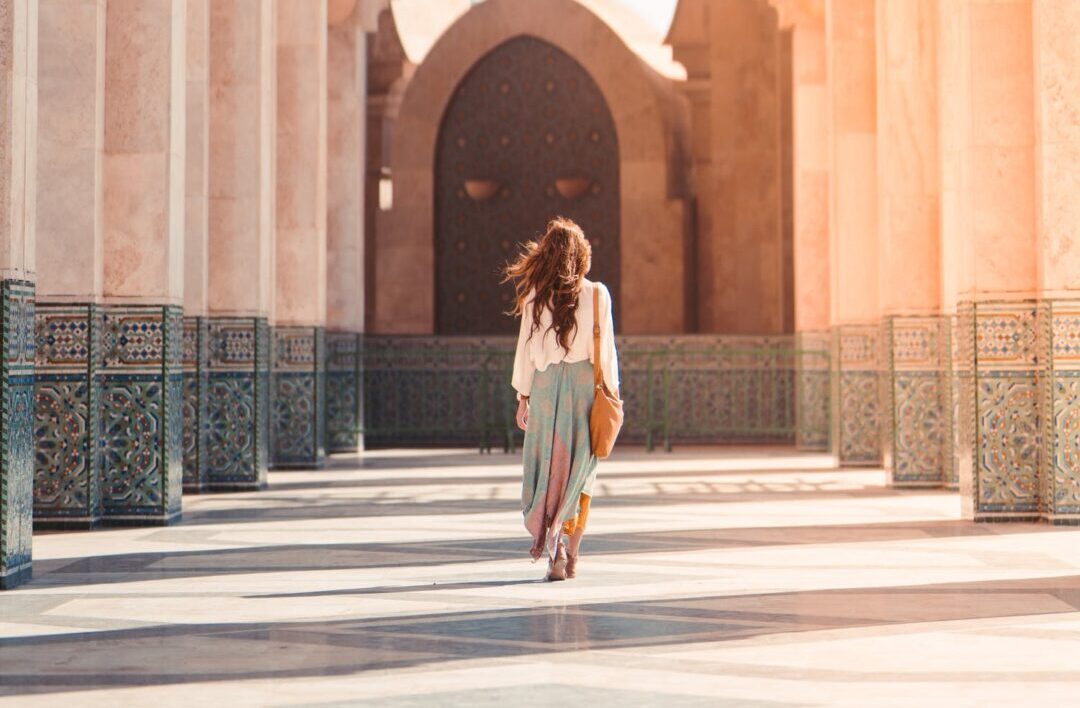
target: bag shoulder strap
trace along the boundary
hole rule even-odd
[[[601,333],[599,313],[599,283],[594,285],[593,294],[593,308],[594,324],[593,328],[594,348],[594,382],[595,386],[599,387],[603,385],[603,378],[601,356]]]

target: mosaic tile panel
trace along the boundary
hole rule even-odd
[[[942,349],[946,361],[943,367],[943,435],[942,439],[944,486],[949,489],[958,489],[959,463],[957,451],[956,425],[960,415],[960,397],[958,372],[956,366],[957,349],[956,345],[957,315],[947,315],[943,318],[942,335],[945,340]]]
[[[971,514],[978,520],[1032,518],[1041,514],[1040,450],[1042,443],[1037,319],[1038,313],[1035,301],[983,302],[965,306],[959,317],[965,319],[964,311],[971,311],[971,342],[961,347],[963,356],[971,356],[970,363],[958,364],[973,373],[973,455],[969,464],[961,451],[961,493]],[[963,419],[967,386],[961,382],[961,428],[969,422]],[[965,445],[968,434],[963,431]]]
[[[793,337],[733,337],[707,336],[639,336],[618,338],[623,397],[627,418],[620,440],[633,443],[756,442],[795,443],[796,354]],[[365,444],[375,445],[417,443],[503,445],[521,442],[513,420],[517,404],[509,384],[515,343],[514,338],[394,337],[364,336]]]
[[[951,390],[945,368],[946,320],[939,317],[889,317],[883,321],[883,333],[889,365],[884,377],[885,424],[883,432],[884,461],[893,486],[940,486],[944,484],[946,473],[946,438],[951,436],[951,428],[947,428],[946,404],[951,406]]]
[[[825,451],[829,449],[830,420],[830,359],[831,337],[828,331],[818,332],[805,332],[797,334],[798,359],[796,444],[800,449],[810,451]]]
[[[207,350],[208,333],[206,317],[183,317],[182,365],[183,369],[183,492],[188,493],[197,493],[204,490],[207,482],[207,400],[209,383],[207,368],[208,361]]]
[[[834,328],[833,334],[837,373],[834,391],[837,398],[834,407],[834,444],[840,464],[846,466],[879,466],[882,462],[880,403],[881,391],[880,364],[880,328],[876,325],[847,325]]]
[[[327,387],[326,404],[327,452],[332,453],[355,452],[362,447],[361,423],[362,383],[359,366],[359,334],[347,332],[326,332],[326,369]]]
[[[1041,468],[1044,513],[1054,523],[1080,524],[1080,300],[1050,300],[1041,303],[1039,328],[1040,338],[1039,352],[1044,360],[1040,367],[1043,432],[1042,463]]]
[[[38,303],[35,320],[36,360],[34,434],[36,446],[34,464],[34,520],[37,527],[89,527],[101,520],[101,410],[101,405],[102,315],[100,307],[94,304],[72,304]]]
[[[274,327],[272,335],[271,404],[271,440],[270,459],[272,467],[321,467],[325,461],[325,411],[323,403],[325,395],[324,330],[320,327]]]
[[[35,310],[34,283],[18,280],[4,280],[0,285],[0,397],[0,589],[14,588],[30,579],[33,512],[34,446],[33,436],[34,418]]]
[[[263,489],[267,484],[269,371],[269,329],[265,318],[209,318],[207,327],[208,353],[207,433],[208,437],[207,472],[207,489],[220,491]]]
[[[183,323],[180,308],[168,306],[113,306],[104,308],[104,365],[102,377],[103,472],[102,500],[105,522],[129,524],[158,524],[171,522],[180,515],[183,466],[183,382],[182,365]]]

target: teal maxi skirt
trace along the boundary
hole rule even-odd
[[[523,450],[524,470],[522,500],[525,526],[532,536],[534,559],[545,553],[554,558],[564,524],[578,517],[582,493],[591,496],[597,469],[597,457],[592,453],[589,422],[594,396],[592,363],[587,361],[555,364],[535,374],[529,402],[529,415]]]

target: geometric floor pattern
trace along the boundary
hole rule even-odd
[[[657,453],[621,449],[601,466],[577,580],[539,583],[545,568],[528,560],[529,539],[520,521],[520,458],[451,450],[399,450],[330,457],[326,470],[273,472],[266,492],[185,497],[183,522],[170,527],[34,535],[34,581],[0,597],[0,705],[96,705],[493,706],[716,706],[1067,705],[1080,691],[1080,529],[1029,524],[974,524],[960,519],[955,492],[887,489],[883,470],[830,470],[830,458],[778,448],[716,448]]]

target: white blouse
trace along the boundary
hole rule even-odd
[[[546,369],[549,365],[562,362],[573,363],[587,360],[593,361],[594,348],[593,329],[593,289],[599,288],[599,315],[601,326],[602,367],[605,382],[612,391],[619,389],[618,364],[614,335],[611,296],[605,285],[585,280],[579,296],[579,302],[576,311],[576,328],[572,335],[569,351],[563,349],[558,343],[554,328],[549,329],[552,320],[550,308],[543,308],[538,329],[532,333],[533,313],[531,308],[536,292],[530,293],[526,300],[522,317],[512,377],[512,386],[518,393],[518,397],[529,396],[535,374]]]

